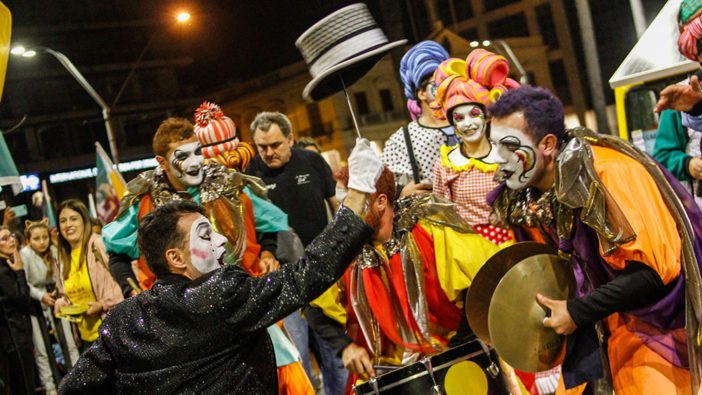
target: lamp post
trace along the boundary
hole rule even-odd
[[[124,91],[135,72],[137,68],[141,63],[144,56],[147,52],[150,47],[161,30],[156,30],[152,35],[146,45],[145,45],[136,61],[132,65],[128,74],[126,78],[122,84],[112,103],[112,106],[116,106],[120,99]],[[176,22],[181,25],[185,24],[189,22],[191,18],[191,14],[186,11],[180,11],[175,17]]]
[[[115,164],[119,164],[119,156],[112,123],[111,114],[112,109],[108,103],[103,99],[86,79],[74,64],[63,53],[44,47],[39,47],[28,49],[21,46],[17,46],[11,49],[12,55],[27,57],[32,57],[39,53],[47,53],[56,58],[69,73],[97,103],[101,107],[112,158]]]

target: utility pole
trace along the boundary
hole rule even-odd
[[[632,13],[637,38],[640,38],[646,29],[646,21],[644,12],[641,0],[630,0],[630,5]]]
[[[609,128],[606,113],[606,104],[605,100],[597,50],[591,14],[588,0],[575,0],[583,46],[583,51],[592,99],[594,109],[597,121],[598,133],[609,133]]]

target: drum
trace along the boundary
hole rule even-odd
[[[363,384],[353,387],[354,394],[360,395],[490,395],[507,394],[503,379],[498,366],[498,360],[493,351],[477,339],[465,344],[455,347],[433,356],[425,358],[410,365],[396,369],[376,377]]]

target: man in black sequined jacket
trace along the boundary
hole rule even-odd
[[[344,203],[332,222],[307,248],[301,259],[263,277],[252,277],[238,266],[217,267],[224,253],[225,238],[214,231],[198,206],[188,202],[170,203],[158,208],[143,218],[139,228],[139,247],[158,280],[152,289],[126,300],[110,311],[100,329],[100,337],[65,378],[58,389],[61,394],[113,393],[136,394],[204,393],[277,394],[277,381],[273,348],[265,329],[318,296],[342,275],[348,264],[370,238],[372,231],[361,218],[367,194],[372,193],[383,165],[366,140],[361,140],[349,158],[350,177],[354,182]]]

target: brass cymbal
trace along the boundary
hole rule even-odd
[[[488,326],[488,314],[491,300],[496,287],[506,273],[519,262],[528,257],[540,254],[557,254],[556,250],[546,245],[534,242],[521,242],[514,244],[499,251],[486,261],[475,276],[466,296],[465,308],[468,321],[473,332],[485,343],[492,344],[491,338]]]
[[[576,282],[569,262],[553,254],[541,254],[526,258],[518,263],[505,274],[495,289],[488,312],[488,323],[490,335],[497,353],[509,364],[517,369],[528,372],[534,372],[548,370],[561,363],[565,355],[565,336],[556,334],[552,329],[543,326],[543,321],[549,311],[536,302],[536,294],[538,293],[555,300],[565,300],[574,295]]]

